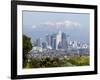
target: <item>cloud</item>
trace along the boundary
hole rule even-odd
[[[40,24],[43,25],[54,26],[56,24],[52,22],[45,22]]]
[[[36,25],[32,25],[32,29],[35,29],[36,27]]]
[[[67,27],[79,27],[80,25],[80,23],[72,21],[67,20],[64,22],[66,28]]]
[[[41,24],[49,26],[61,27],[65,27],[67,28],[74,27],[79,27],[80,25],[80,23],[68,20],[60,22],[46,22]]]
[[[80,26],[80,23],[74,21],[66,20],[64,21],[52,22],[43,22],[37,25],[38,28],[46,28],[51,27],[49,28],[53,27],[54,28],[55,26],[56,29],[65,28],[76,28]],[[34,25],[31,27],[34,29],[37,27]]]

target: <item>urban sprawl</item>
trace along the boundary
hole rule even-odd
[[[44,40],[41,39],[43,38],[36,39],[33,43],[33,47],[31,51],[30,50],[29,54],[30,52],[29,57],[39,58],[48,57],[52,58],[54,57],[63,58],[68,56],[83,55],[89,55],[89,44],[80,42],[80,41],[71,40],[70,37],[70,36],[63,32],[59,31],[58,33],[55,33],[51,35],[47,34],[49,35],[46,35]]]

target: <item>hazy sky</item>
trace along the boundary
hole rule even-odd
[[[60,30],[61,32],[65,32],[68,36],[69,34],[72,40],[76,40],[84,42],[89,43],[90,27],[90,15],[88,14],[73,13],[69,13],[53,12],[44,12],[28,11],[23,11],[23,34],[24,34],[32,38],[32,40],[36,40],[38,38],[44,38],[47,34],[51,34],[56,33]]]

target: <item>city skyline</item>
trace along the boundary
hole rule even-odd
[[[51,56],[55,57],[59,56],[61,58],[60,56],[65,57],[63,56],[70,55],[89,55],[90,47],[90,45],[85,43],[79,42],[81,41],[70,40],[70,36],[68,35],[66,35],[66,33],[60,31],[51,35],[47,34],[49,35],[46,35],[44,40],[40,39],[42,38],[35,39],[37,40],[32,43],[34,45],[32,45],[33,47],[31,51],[28,53],[30,53],[30,57],[36,57],[41,58],[42,56],[46,56],[51,57],[49,56],[53,57]]]
[[[33,50],[35,48],[37,50],[43,50],[41,49],[48,50],[63,50],[67,51],[72,49],[76,50],[81,49],[89,49],[89,44],[83,43],[79,41],[71,40],[69,35],[66,35],[66,33],[60,31],[51,35],[47,34],[44,39],[44,40],[40,38],[36,39],[37,40],[33,42]]]
[[[36,40],[38,38],[44,38],[47,34],[51,34],[50,35],[54,33],[57,33],[59,31],[66,33],[66,34],[71,36],[72,40],[77,40],[85,43],[89,43],[90,30],[89,32],[90,27],[89,20],[90,22],[89,16],[90,18],[89,14],[85,14],[71,13],[62,13],[56,12],[58,13],[52,12],[41,12],[27,11],[23,11],[23,34],[27,35],[32,38],[32,41]],[[30,18],[30,20],[27,20],[27,18]],[[40,17],[42,18],[39,18]]]

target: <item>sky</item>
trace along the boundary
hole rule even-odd
[[[85,13],[75,13],[59,12],[52,12],[36,11],[23,11],[23,18],[22,22],[23,33],[24,34],[30,37],[31,39],[32,37],[32,41],[34,41],[39,38],[45,38],[46,35],[49,34],[51,35],[60,31],[63,32],[64,32],[68,35],[70,35],[71,40],[75,40],[78,41],[85,43],[89,43],[90,31],[90,15]]]

